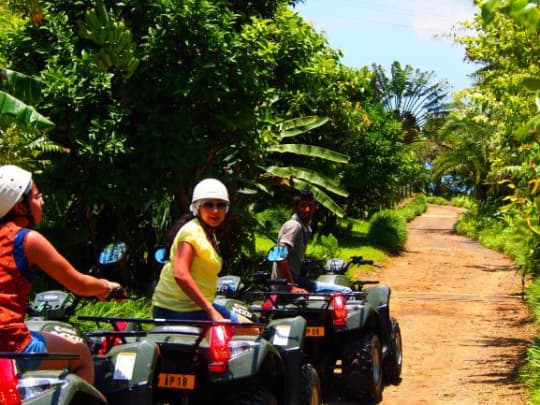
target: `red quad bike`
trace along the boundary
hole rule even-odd
[[[266,278],[260,291],[250,291],[245,298],[252,302],[251,310],[260,314],[261,319],[275,319],[280,317],[301,316],[307,320],[305,351],[309,360],[316,368],[322,381],[323,395],[336,388],[336,384],[329,384],[335,376],[335,371],[342,371],[340,375],[342,394],[353,401],[371,401],[376,403],[381,401],[384,383],[399,383],[402,366],[402,346],[401,333],[398,321],[390,315],[390,287],[385,285],[364,288],[365,285],[378,284],[378,281],[368,280],[352,281],[344,274],[351,265],[369,264],[373,265],[373,261],[365,260],[359,256],[354,256],[346,263],[341,259],[332,259],[328,261],[323,274],[317,277],[317,281],[345,286],[352,289],[351,293],[320,292],[304,294],[293,294],[288,292],[286,280],[269,280],[268,273],[259,274],[258,279]],[[271,249],[267,257],[268,261],[284,260],[288,250],[278,246]]]

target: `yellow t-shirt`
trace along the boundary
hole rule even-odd
[[[154,291],[152,302],[153,305],[176,312],[185,312],[201,310],[183,291],[176,282],[174,278],[174,273],[173,264],[177,248],[180,242],[187,242],[194,248],[194,254],[191,269],[191,275],[204,296],[212,303],[216,292],[218,276],[222,266],[222,259],[212,245],[198,219],[194,218],[180,228],[171,247],[169,260],[162,269],[159,281]]]

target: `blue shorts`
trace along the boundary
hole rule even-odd
[[[44,336],[40,333],[35,331],[31,331],[32,339],[22,352],[25,353],[46,353],[47,351],[46,342]],[[17,360],[17,366],[18,370],[22,371],[26,371],[36,369],[41,365],[42,359],[23,359],[21,360]]]
[[[207,312],[202,310],[186,312],[181,312],[173,311],[159,307],[153,306],[153,318],[162,319],[185,320],[211,320]],[[217,311],[225,318],[229,319],[233,322],[238,322],[238,316],[233,312],[221,305],[213,303],[215,304],[212,304]]]

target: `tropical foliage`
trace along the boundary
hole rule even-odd
[[[253,209],[287,201],[293,188],[312,187],[329,217],[360,211],[354,206],[373,199],[371,207],[392,206],[404,188],[405,175],[417,171],[418,162],[401,146],[399,121],[383,110],[371,87],[373,75],[367,68],[353,70],[340,64],[341,53],[329,47],[327,40],[294,12],[294,1],[276,0],[249,2],[185,0],[180,8],[178,1],[168,0],[150,4],[136,0],[122,2],[45,0],[38,2],[11,1],[10,13],[21,16],[18,23],[1,27],[0,57],[10,69],[40,80],[42,99],[28,103],[56,125],[47,136],[67,153],[49,156],[52,163],[38,180],[48,195],[48,222],[43,228],[76,264],[83,266],[89,240],[94,250],[114,239],[127,241],[135,267],[146,266],[145,259],[170,222],[188,206],[192,187],[200,178],[213,175],[224,180],[231,191],[232,208],[224,230],[222,250],[230,268],[237,267],[253,255]],[[374,173],[371,167],[380,171],[359,187],[355,187],[355,169]]]
[[[395,61],[391,67],[391,74],[389,78],[381,65],[374,64],[373,69],[375,76],[374,84],[376,93],[387,111],[392,112],[401,122],[405,132],[404,143],[411,143],[426,136],[421,132],[425,124],[430,120],[443,117],[447,114],[447,108],[445,103],[448,92],[448,85],[445,80],[435,81],[435,72],[420,71],[407,64],[403,69],[399,62]]]

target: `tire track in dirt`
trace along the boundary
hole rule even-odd
[[[511,261],[503,255],[485,248],[475,241],[455,234],[453,226],[461,209],[453,207],[429,205],[427,212],[409,223],[409,235],[406,250],[383,267],[361,277],[377,279],[392,287],[391,314],[399,320],[403,339],[403,362],[402,381],[397,385],[385,386],[382,404],[526,404],[525,388],[517,381],[517,372],[524,359],[525,352],[535,334],[532,319],[522,299],[521,277],[515,270]],[[328,404],[347,404],[342,399],[336,397],[328,399]]]

